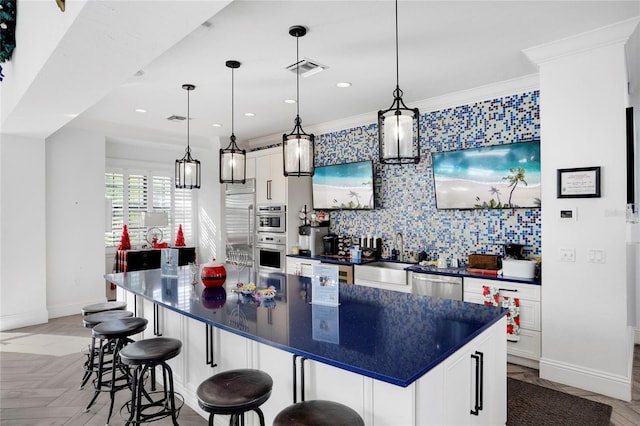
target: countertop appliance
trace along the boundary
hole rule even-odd
[[[523,251],[524,245],[512,243],[508,243],[503,245],[504,251],[504,257],[512,259],[524,259]]]
[[[462,277],[420,273],[418,272],[409,271],[409,277],[412,287],[412,294],[425,295],[438,298],[459,300],[463,300],[463,279]]]
[[[257,267],[259,271],[286,273],[286,235],[281,233],[270,233],[260,232],[256,234],[256,253]]]
[[[257,232],[286,233],[286,205],[272,205],[268,204],[266,205],[259,205],[256,210],[256,214]]]
[[[247,266],[254,267],[255,210],[255,179],[251,178],[246,180],[246,184],[226,184],[225,191],[224,211],[225,225],[225,241],[230,249],[247,253]]]
[[[329,228],[327,224],[323,226],[310,226],[310,244],[311,256],[318,256],[326,253],[324,247],[323,237],[327,236]]]
[[[338,236],[334,234],[328,234],[322,237],[324,251],[324,255],[338,255]]]
[[[302,225],[298,227],[298,238],[299,254],[302,256],[311,256],[310,243],[310,236],[311,232],[310,225]]]

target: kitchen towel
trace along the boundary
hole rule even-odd
[[[490,286],[483,286],[483,299],[485,305],[494,306],[501,306],[508,309],[507,316],[507,340],[514,342],[519,341],[520,321],[520,302],[518,298],[507,296],[501,296],[498,288]]]

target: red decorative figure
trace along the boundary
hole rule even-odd
[[[130,240],[128,232],[127,225],[123,225],[123,229],[121,238],[118,250],[130,250],[131,248]]]
[[[181,224],[180,223],[176,238],[174,246],[177,247],[182,247],[186,246],[186,245]]]

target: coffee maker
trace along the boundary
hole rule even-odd
[[[323,226],[301,225],[298,229],[298,238],[299,254],[302,256],[318,256],[324,253],[323,237],[328,234],[328,225]]]
[[[338,255],[338,236],[334,234],[328,234],[323,237],[324,255]]]

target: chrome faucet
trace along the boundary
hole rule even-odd
[[[404,260],[404,245],[403,238],[402,234],[399,232],[394,236],[393,247],[395,249],[397,249],[398,237],[400,241],[400,247],[398,257],[399,262]]]

